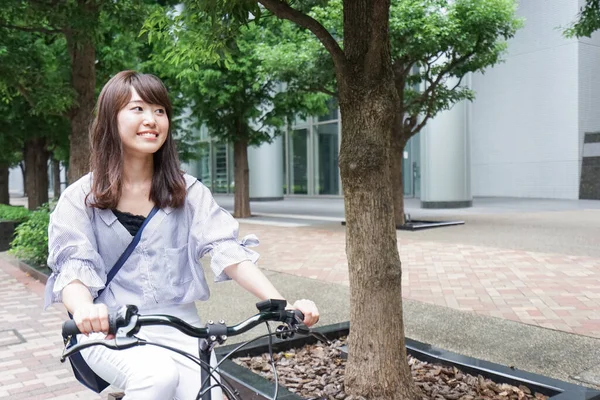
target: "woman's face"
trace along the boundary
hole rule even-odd
[[[134,155],[147,155],[152,154],[159,150],[167,138],[169,127],[169,120],[164,107],[156,104],[149,104],[143,101],[134,88],[132,86],[131,91],[131,98],[127,104],[120,110],[117,117],[119,134],[122,142],[125,154]]]

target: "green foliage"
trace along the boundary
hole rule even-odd
[[[235,37],[225,37],[220,40],[211,40],[216,25],[211,23],[211,12],[198,1],[186,1],[181,12],[156,12],[147,21],[144,29],[152,43],[163,51],[153,53],[151,64],[178,87],[181,98],[187,102],[186,107],[194,118],[188,128],[198,128],[203,125],[207,126],[211,135],[224,142],[242,141],[252,145],[270,142],[297,113],[303,114],[324,112],[327,97],[319,93],[301,92],[290,86],[284,87],[285,82],[274,64],[265,63],[261,51],[265,48],[280,41],[278,35],[270,30],[277,27],[272,18],[255,19],[254,23],[239,27]]]
[[[401,80],[404,84],[404,109],[415,121],[417,114],[430,118],[461,100],[471,100],[475,97],[472,91],[460,85],[464,77],[471,72],[481,72],[499,62],[507,47],[506,40],[512,37],[524,22],[515,17],[517,3],[513,0],[404,0],[393,3],[391,10],[390,28],[394,66],[396,71],[401,71]]]
[[[0,137],[0,148],[4,151],[0,152],[0,163],[12,166],[17,165],[23,158],[22,152],[25,141],[35,137],[45,137],[49,145],[49,149],[53,151],[57,159],[65,161],[68,157],[68,143],[69,125],[66,117],[43,113],[37,114],[29,102],[22,96],[17,96],[7,103],[0,103]]]
[[[403,134],[409,137],[417,133],[429,119],[461,100],[473,100],[475,93],[461,84],[464,77],[470,72],[481,72],[499,62],[507,47],[506,40],[512,37],[524,22],[515,17],[516,0],[398,0],[391,3],[390,14],[390,37],[392,49],[391,54],[397,86],[401,99],[398,110],[398,115],[404,115],[408,131]],[[278,43],[260,48],[264,62],[272,67],[279,66],[280,78],[290,84],[335,95],[335,76],[331,58],[313,35],[291,23],[283,22],[278,32],[279,38]],[[343,48],[342,0],[331,0],[324,5],[313,7],[309,14],[323,25]]]
[[[0,27],[0,46],[4,51],[0,53],[0,79],[3,83],[3,95],[8,99],[21,96],[30,104],[32,115],[49,114],[59,115],[64,113],[72,106],[74,99],[74,92],[68,85],[68,69],[64,66],[69,65],[65,39],[52,38],[36,33],[27,33]]]
[[[15,238],[11,244],[11,248],[9,252],[19,258],[33,263],[38,266],[45,266],[48,254],[48,229],[51,204],[46,204],[31,213],[30,218],[25,222],[17,226],[15,233]]]
[[[77,109],[76,94],[72,86],[72,61],[69,51],[67,37],[72,37],[71,42],[91,36],[96,52],[96,95],[109,78],[123,69],[140,69],[152,50],[144,40],[140,40],[139,33],[146,16],[160,6],[153,0],[121,0],[117,1],[95,0],[83,2],[68,1],[46,2],[15,0],[0,9],[0,108],[10,108],[10,114],[1,113],[0,120],[3,127],[0,131],[0,145],[4,144],[2,137],[7,137],[8,144],[12,145],[9,157],[5,151],[0,156],[0,163],[9,158],[12,166],[16,155],[21,160],[20,150],[27,137],[44,136],[55,159],[69,163],[70,129],[68,117]]]
[[[21,206],[12,206],[8,205],[0,204],[0,221],[9,221],[22,222],[26,221],[29,217],[31,213],[29,210]]]
[[[600,0],[587,0],[585,6],[581,8],[576,21],[568,28],[564,32],[567,37],[589,37],[600,28]]]

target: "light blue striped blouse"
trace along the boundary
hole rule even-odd
[[[207,253],[211,255],[211,265],[216,281],[229,280],[223,268],[247,260],[257,262],[259,255],[247,247],[259,245],[255,235],[249,235],[238,242],[238,223],[228,212],[217,205],[208,188],[191,176],[185,175],[187,194],[184,205],[176,209],[168,207],[158,211],[145,228],[139,243],[129,258],[106,289],[96,301],[107,304],[110,310],[126,304],[148,307],[158,304],[166,305],[179,304],[208,299],[209,291],[204,273],[199,260]],[[45,305],[60,302],[62,289],[77,278],[90,289],[92,295],[95,299],[99,290],[105,287],[107,274],[132,240],[132,236],[118,220],[111,210],[102,210],[85,205],[85,196],[90,192],[91,173],[69,186],[62,195],[50,217],[48,244],[49,250],[48,265],[53,271],[46,285]]]

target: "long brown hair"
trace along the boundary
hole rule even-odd
[[[91,206],[102,209],[112,209],[117,207],[121,195],[123,168],[123,151],[121,139],[119,135],[117,117],[119,112],[131,99],[132,86],[146,103],[159,105],[165,108],[169,123],[172,118],[172,107],[166,88],[160,79],[153,75],[140,73],[133,71],[121,71],[106,83],[99,96],[96,107],[96,115],[90,131],[90,141],[91,147],[90,166],[93,173],[91,194],[93,195]],[[178,207],[183,205],[186,194],[185,182],[180,166],[177,152],[171,132],[170,122],[166,141],[157,152],[153,154],[154,170],[150,194],[150,198],[160,209],[167,206]]]

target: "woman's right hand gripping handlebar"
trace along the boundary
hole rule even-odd
[[[109,329],[109,323],[108,308],[103,304],[94,304],[89,289],[80,280],[75,280],[67,285],[62,291],[62,299],[63,303],[72,315],[73,319],[81,333],[87,335],[94,332],[101,332],[107,334],[107,339],[111,339],[115,335],[108,335]]]

